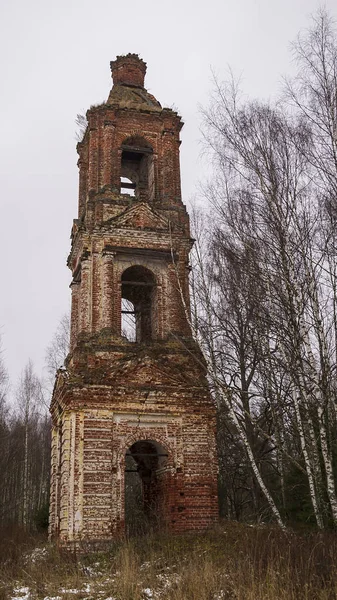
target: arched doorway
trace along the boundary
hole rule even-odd
[[[165,522],[165,509],[166,501],[165,494],[168,457],[167,450],[160,444],[153,440],[139,440],[131,445],[127,450],[125,456],[125,530],[128,535],[143,534],[158,529]]]

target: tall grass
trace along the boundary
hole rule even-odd
[[[268,526],[250,526],[226,521],[208,533],[176,536],[160,535],[135,538],[112,544],[108,552],[75,554],[58,550],[55,546],[46,545],[46,540],[32,537],[16,529],[0,537],[0,600],[13,598],[13,588],[19,585],[29,587],[32,599],[43,599],[49,597],[97,599],[114,598],[118,600],[261,600],[329,600],[337,597],[337,539],[334,533],[311,532],[307,533],[284,532]],[[43,548],[42,554],[35,549]]]

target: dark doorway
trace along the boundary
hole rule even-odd
[[[152,440],[141,440],[136,442],[126,451],[125,460],[125,528],[127,535],[139,535],[156,530],[164,523],[165,493],[165,478],[168,455],[165,449],[159,444]]]

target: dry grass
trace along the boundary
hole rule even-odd
[[[278,529],[265,526],[251,526],[227,522],[204,535],[164,536],[144,537],[113,544],[108,552],[76,555],[60,551],[54,546],[48,545],[45,539],[23,535],[20,531],[4,532],[0,539],[0,600],[19,598],[27,600],[61,599],[166,600],[328,600],[337,598],[337,539],[334,533],[282,533]]]

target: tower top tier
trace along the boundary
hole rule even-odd
[[[163,108],[156,98],[143,87],[147,64],[136,54],[129,53],[123,56],[118,56],[110,63],[112,74],[113,84],[106,102],[89,108],[86,114],[88,124],[81,140],[77,145],[80,173],[79,200],[79,209],[78,218],[85,222],[87,228],[102,226],[112,228],[118,215],[129,207],[134,206],[137,202],[146,203],[169,214],[170,221],[179,223],[188,235],[188,220],[181,196],[179,154],[180,140],[180,131],[183,125],[179,114],[170,108]]]
[[[147,66],[145,62],[136,54],[130,53],[126,55],[117,56],[115,60],[110,62],[110,66],[114,85],[120,85],[144,88],[144,82]]]

